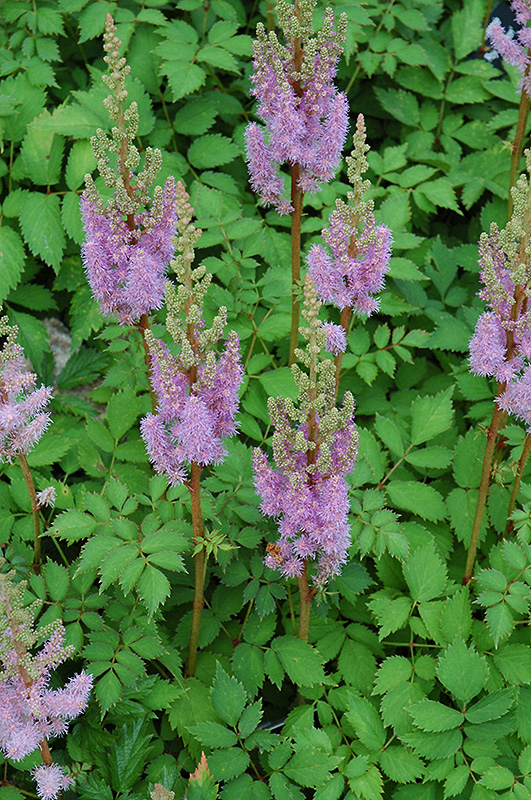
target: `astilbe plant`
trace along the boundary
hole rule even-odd
[[[52,389],[43,385],[36,387],[36,375],[25,368],[23,347],[17,342],[18,327],[9,325],[8,317],[0,317],[0,337],[6,337],[0,354],[0,459],[10,461],[16,460],[21,468],[28,491],[32,508],[34,543],[33,569],[38,572],[41,561],[40,522],[39,511],[43,505],[54,505],[55,491],[51,486],[37,494],[26,456],[39,440],[50,424],[51,418],[47,408],[52,396]]]
[[[350,391],[344,394],[341,410],[336,407],[335,367],[331,358],[320,358],[321,351],[334,337],[334,332],[319,320],[320,302],[312,279],[308,274],[305,281],[303,317],[308,325],[300,330],[307,343],[304,349],[297,348],[296,354],[306,371],[296,363],[291,367],[299,392],[299,405],[284,397],[270,398],[268,404],[273,427],[273,456],[277,468],[271,467],[265,454],[258,448],[254,454],[255,487],[262,499],[261,510],[266,515],[279,519],[279,540],[268,545],[265,562],[268,567],[279,570],[284,577],[297,577],[301,603],[299,638],[307,640],[312,599],[320,588],[341,571],[341,567],[346,561],[350,539],[348,521],[349,500],[345,475],[353,470],[357,454],[358,437],[354,424],[354,400]],[[308,566],[314,559],[316,563],[313,585],[310,589]]]
[[[371,184],[361,177],[368,168],[366,154],[370,148],[367,144],[364,117],[360,114],[357,119],[351,156],[347,157],[348,178],[352,188],[347,194],[347,202],[337,198],[335,210],[330,214],[328,226],[322,232],[321,237],[326,246],[317,243],[311,247],[307,260],[308,268],[321,301],[337,306],[341,313],[340,324],[347,334],[352,313],[365,317],[375,312],[379,307],[379,298],[375,296],[381,292],[390,263],[392,236],[390,229],[384,224],[376,224],[373,201],[363,199]],[[343,346],[336,354],[336,385],[339,385]]]
[[[120,43],[112,17],[107,14],[104,38],[105,60],[110,72],[102,78],[112,93],[103,102],[114,125],[109,137],[100,128],[91,140],[99,172],[107,188],[114,192],[105,204],[90,174],[85,176],[86,188],[81,201],[82,214],[86,240],[82,248],[82,256],[90,287],[104,315],[117,315],[121,323],[137,326],[142,334],[149,369],[149,361],[144,334],[149,327],[149,314],[163,306],[167,267],[174,253],[172,239],[177,218],[174,179],[170,177],[163,188],[155,186],[152,199],[148,192],[160,169],[162,158],[160,150],[146,147],[143,168],[139,170],[140,154],[134,143],[138,128],[139,117],[136,103],[132,102],[125,111],[124,104],[128,95],[124,82],[131,69],[119,55]],[[108,153],[115,154],[116,167],[111,166]]]
[[[316,192],[321,182],[330,182],[338,168],[348,129],[348,103],[345,95],[337,91],[333,82],[346,35],[346,15],[342,14],[336,24],[332,10],[326,8],[322,29],[315,35],[312,22],[316,0],[296,0],[295,6],[281,0],[275,5],[279,23],[285,38],[285,44],[280,43],[274,31],[266,32],[261,22],[257,27],[257,38],[254,44],[254,68],[252,93],[258,101],[258,114],[264,123],[263,127],[252,121],[246,129],[246,149],[252,188],[258,193],[263,203],[275,205],[280,214],[291,214],[292,280],[292,322],[290,344],[290,364],[298,341],[299,313],[298,285],[300,281],[301,222],[304,192]],[[284,181],[278,167],[286,162],[289,166],[291,188],[289,201],[284,194]]]
[[[469,580],[472,575],[481,521],[489,486],[492,461],[498,431],[505,415],[509,412],[525,422],[528,434],[531,430],[531,311],[527,305],[531,288],[531,193],[529,177],[522,175],[513,189],[513,210],[511,218],[505,228],[500,231],[493,223],[488,234],[482,233],[479,245],[480,276],[484,286],[479,295],[491,308],[480,316],[470,343],[470,369],[474,374],[495,377],[497,381],[495,408],[488,434],[478,501],[464,579]],[[531,446],[531,436],[528,435],[520,463],[507,516],[512,513],[523,467]],[[526,151],[528,174],[531,173],[531,151]]]
[[[203,466],[221,462],[227,453],[222,440],[236,433],[235,415],[239,405],[238,392],[243,376],[237,333],[230,332],[220,353],[213,347],[222,339],[226,325],[226,308],[221,308],[208,329],[203,319],[202,303],[212,278],[204,266],[192,268],[195,255],[194,246],[202,232],[191,223],[193,212],[185,187],[179,182],[176,187],[176,200],[178,215],[176,244],[177,256],[171,263],[178,282],[177,288],[169,281],[166,286],[167,328],[179,353],[175,355],[149,331],[146,336],[151,356],[151,381],[157,400],[157,410],[144,418],[141,423],[141,431],[150,458],[157,473],[165,475],[171,484],[185,483],[190,490],[194,546],[195,593],[187,674],[194,672],[201,613],[204,601],[204,586],[206,565],[200,495],[200,477]]]
[[[0,574],[0,749],[6,757],[18,761],[38,748],[43,762],[33,770],[39,796],[44,800],[53,800],[72,782],[63,769],[53,761],[48,742],[50,738],[64,735],[68,729],[68,723],[86,709],[93,681],[92,676],[82,671],[70,679],[65,687],[57,689],[50,689],[50,673],[73,654],[73,647],[63,645],[65,632],[61,622],[55,622],[39,631],[35,631],[35,618],[39,605],[38,601],[30,606],[24,606],[25,581],[14,585],[13,574]],[[31,654],[37,640],[47,640],[36,654]]]

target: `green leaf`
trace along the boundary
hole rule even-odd
[[[415,95],[401,89],[385,89],[375,86],[374,91],[379,102],[384,110],[404,124],[408,126],[417,127],[420,121],[420,115],[418,101]]]
[[[397,746],[390,746],[385,749],[380,758],[380,765],[383,770],[390,779],[402,784],[414,782],[419,778],[423,777],[425,773],[425,766],[421,759],[415,754],[403,747]]]
[[[406,457],[406,461],[417,467],[424,468],[434,468],[443,469],[449,466],[452,461],[453,453],[450,449],[440,446],[433,446],[410,452]]]
[[[121,683],[113,671],[109,670],[104,676],[97,681],[95,688],[95,694],[101,707],[101,716],[103,717],[110,707],[114,706],[121,697],[122,691]]]
[[[17,285],[21,275],[25,260],[25,254],[23,245],[19,236],[9,225],[4,223],[0,228],[0,303],[3,302],[12,288]]]
[[[497,646],[501,640],[511,633],[515,625],[515,621],[511,610],[505,602],[501,602],[486,609],[485,616],[486,622],[496,645]]]
[[[402,194],[387,198],[381,205],[376,215],[378,220],[388,225],[395,232],[404,227],[411,218],[411,212],[409,204],[408,192],[403,192]]]
[[[370,701],[363,697],[354,695],[350,692],[348,702],[348,706],[345,715],[349,722],[354,728],[358,737],[363,744],[371,750],[379,751],[384,746],[386,739],[385,730],[378,711]]]
[[[278,657],[282,665],[292,682],[299,686],[312,686],[325,682],[325,677],[321,657],[311,645],[293,636],[282,636],[274,638],[271,644],[271,649]]]
[[[257,376],[260,383],[263,387],[268,395],[274,397],[279,395],[295,400],[298,395],[298,388],[294,381],[292,372],[289,367],[281,367],[272,371],[264,372]]]
[[[212,687],[211,695],[212,705],[217,714],[228,724],[235,727],[237,724],[246,702],[247,698],[247,694],[242,684],[238,682],[236,678],[227,674],[222,668],[218,662],[216,668],[216,675]]]
[[[65,230],[70,237],[76,244],[80,245],[84,242],[85,236],[83,227],[79,202],[79,196],[74,192],[69,192],[64,195],[61,206],[61,219]]]
[[[383,694],[410,679],[413,667],[410,660],[402,656],[390,656],[380,666],[376,674],[374,686],[373,694]]]
[[[204,70],[196,64],[184,60],[164,61],[160,70],[160,74],[166,76],[173,95],[173,100],[176,101],[185,96],[194,92],[202,86],[206,79],[206,74]]]
[[[307,743],[295,743],[295,753],[289,762],[283,767],[283,771],[286,776],[300,785],[304,787],[316,787],[323,784],[329,776],[331,771],[337,766],[338,759],[331,754],[316,746],[309,742]]]
[[[205,133],[213,125],[217,112],[217,104],[209,97],[203,96],[189,101],[175,114],[173,125],[174,129],[179,133],[186,135],[198,136]]]
[[[78,22],[80,31],[79,42],[80,44],[86,41],[100,36],[103,32],[105,24],[106,14],[114,14],[115,10],[115,4],[104,0],[96,4],[90,4],[80,13]]]
[[[412,603],[411,599],[403,596],[392,599],[385,597],[379,597],[373,596],[369,602],[370,608],[377,618],[380,627],[379,638],[381,640],[395,631],[403,628],[407,622],[411,611]]]
[[[457,203],[455,192],[452,186],[448,180],[444,178],[438,178],[438,179],[420,184],[415,191],[422,194],[432,203],[436,206],[445,208],[449,208],[458,213],[462,213]]]
[[[149,744],[153,734],[147,732],[145,720],[140,718],[127,725],[122,725],[118,739],[109,750],[108,757],[112,788],[116,791],[122,791],[127,794],[141,775],[148,759],[150,752]]]
[[[52,533],[60,537],[69,541],[76,541],[88,537],[94,530],[96,526],[96,520],[89,515],[74,509],[61,513],[55,520],[51,530]]]
[[[239,748],[220,749],[215,751],[208,756],[208,765],[213,777],[217,781],[228,781],[244,773],[249,764],[249,754],[238,747]]]
[[[514,685],[531,683],[531,648],[523,644],[512,644],[503,646],[496,652],[493,655],[494,662],[508,683]]]
[[[190,163],[195,167],[201,169],[208,169],[226,164],[234,160],[238,154],[238,149],[231,139],[220,134],[209,134],[196,138],[188,150],[187,156]]]
[[[26,199],[22,207],[20,218],[21,229],[25,240],[33,254],[39,257],[58,272],[61,262],[65,246],[65,239],[63,227],[61,220],[59,198],[54,195],[47,195],[39,193],[31,193]]]
[[[160,570],[147,563],[141,576],[138,581],[137,590],[139,595],[146,605],[151,616],[162,602],[163,604],[171,592],[171,587],[169,581]]]
[[[473,647],[468,648],[462,639],[456,637],[453,643],[449,645],[439,658],[437,669],[438,677],[443,684],[459,701],[467,703],[480,692],[488,679],[490,672],[488,665],[484,656],[477,653]]]
[[[439,702],[431,700],[423,700],[408,709],[416,726],[426,731],[436,732],[450,730],[458,727],[464,723],[464,718],[462,712],[444,705]]]
[[[120,439],[134,424],[140,411],[140,399],[131,387],[125,387],[123,390],[114,394],[109,401],[107,408],[107,418],[112,436],[116,439]]]
[[[21,147],[21,155],[28,173],[31,177],[33,185],[49,186],[59,182],[65,140],[63,136],[42,128],[39,123],[50,116],[49,112],[43,112],[29,127]]]
[[[382,798],[383,784],[381,773],[376,766],[371,765],[364,774],[357,776],[348,774],[350,763],[344,772],[348,775],[349,784],[356,797],[364,798],[364,800],[379,800]]]
[[[464,764],[458,766],[446,777],[444,785],[444,797],[453,797],[457,795],[461,795],[470,775],[470,770],[468,766]]]
[[[467,587],[463,587],[452,596],[448,598],[441,615],[440,626],[442,634],[448,643],[452,642],[457,634],[464,640],[468,639],[472,626],[472,617],[469,591]]]
[[[404,576],[409,586],[412,598],[420,603],[431,600],[441,595],[446,586],[447,578],[446,568],[435,550],[434,544],[430,543],[417,549],[409,555],[407,563],[403,567]]]
[[[70,582],[68,571],[60,565],[52,561],[48,561],[43,570],[43,574],[48,592],[54,602],[61,602],[66,596]]]
[[[506,689],[495,692],[486,696],[472,706],[467,709],[465,713],[466,719],[473,724],[479,724],[502,717],[513,706],[514,700],[514,694],[512,689]]]
[[[404,447],[400,431],[394,422],[386,417],[376,413],[375,426],[376,432],[384,444],[388,447],[391,452],[400,458],[404,453]]]
[[[414,481],[402,481],[394,480],[389,483],[387,487],[387,492],[392,503],[396,507],[408,510],[424,519],[435,522],[445,518],[446,514],[446,510],[444,502],[440,494],[432,486]]]
[[[191,732],[204,746],[216,748],[231,747],[237,743],[238,739],[235,733],[222,725],[212,721],[208,721],[199,723],[190,727]]]
[[[412,417],[412,432],[411,437],[413,445],[419,445],[432,439],[449,429],[453,422],[453,410],[451,400],[454,387],[450,388],[432,397],[427,396],[419,398],[412,403],[411,411]]]
[[[480,779],[480,784],[494,790],[499,790],[508,789],[514,785],[515,778],[511,770],[502,766],[497,765],[488,768]]]
[[[77,189],[83,184],[84,180],[85,174],[93,172],[96,167],[96,161],[89,140],[83,139],[74,143],[70,151],[65,171],[65,178],[68,188],[73,191]]]

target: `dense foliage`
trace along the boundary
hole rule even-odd
[[[91,701],[64,738],[49,741],[54,761],[75,779],[63,794],[87,800],[145,800],[156,783],[155,799],[212,797],[228,800],[348,800],[531,797],[531,644],[528,626],[531,578],[531,477],[525,466],[514,512],[507,526],[512,487],[526,440],[525,426],[511,417],[498,438],[472,582],[462,582],[481,479],[482,462],[496,389],[493,380],[469,373],[468,345],[481,312],[477,239],[491,224],[506,225],[512,149],[519,117],[518,69],[482,58],[490,5],[486,0],[330,0],[335,13],[347,15],[346,43],[334,83],[347,95],[350,111],[349,153],[358,113],[366,117],[370,182],[376,222],[393,232],[393,254],[379,310],[367,319],[351,318],[338,398],[354,395],[359,450],[355,469],[347,474],[352,544],[343,571],[312,596],[308,641],[299,635],[300,598],[296,582],[263,564],[278,537],[278,522],[262,513],[253,482],[253,447],[270,455],[273,435],[268,397],[297,398],[298,389],[288,364],[292,311],[290,218],[260,205],[251,189],[244,154],[244,130],[257,111],[251,94],[252,44],[258,22],[275,26],[273,3],[232,0],[100,0],[3,0],[0,4],[0,119],[1,153],[0,300],[39,384],[52,385],[51,424],[26,459],[37,492],[55,488],[55,508],[40,499],[36,518],[19,460],[0,464],[0,546],[13,582],[27,581],[25,604],[38,600],[41,642],[62,622],[72,658],[53,672],[53,690],[82,668],[95,678]],[[227,327],[239,335],[243,367],[237,435],[225,440],[227,458],[202,461],[201,482],[202,531],[198,534],[191,487],[154,473],[140,432],[140,420],[152,411],[143,328],[104,318],[88,284],[80,253],[84,238],[79,201],[87,172],[106,196],[89,140],[99,127],[113,138],[105,98],[102,37],[107,13],[113,15],[131,71],[124,88],[138,105],[137,149],[160,148],[163,162],[155,184],[162,187],[170,174],[185,184],[201,236],[193,243],[196,264],[215,276],[201,297],[203,326],[216,328],[219,308],[226,307]],[[346,163],[329,183],[305,197],[302,221],[303,262],[348,186]],[[0,800],[35,796],[29,770],[42,762],[39,748],[21,760],[4,759]],[[195,665],[185,667],[193,628],[194,573],[199,553],[205,592]],[[169,331],[166,308],[151,317],[151,333],[174,348]],[[205,751],[210,772],[187,783]],[[339,324],[339,310],[323,305],[319,318]],[[35,524],[42,526],[39,558],[35,552]],[[318,30],[325,10],[319,4],[313,20]]]

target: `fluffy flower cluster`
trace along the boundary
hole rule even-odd
[[[298,187],[302,192],[315,192],[321,181],[330,182],[338,166],[348,129],[348,103],[345,95],[338,92],[333,83],[345,36],[345,19],[336,26],[331,9],[326,10],[322,31],[314,38],[310,25],[301,24],[292,8],[285,3],[279,4],[288,19],[280,21],[289,42],[286,47],[281,46],[273,32],[267,35],[262,25],[257,26],[257,39],[254,45],[254,68],[252,93],[258,101],[258,114],[265,124],[250,123],[246,131],[246,149],[253,190],[258,193],[265,204],[273,204],[280,213],[291,213],[292,207],[283,195],[284,185],[278,167],[283,163],[299,166]],[[297,47],[302,55],[298,64]],[[309,9],[310,23],[313,9]]]
[[[345,475],[353,470],[358,452],[358,437],[354,424],[354,398],[346,391],[340,410],[335,405],[335,368],[332,359],[318,357],[322,347],[330,348],[330,337],[337,340],[337,333],[342,334],[342,341],[336,341],[340,351],[346,340],[342,326],[332,326],[319,320],[320,303],[312,280],[307,274],[304,289],[305,298],[303,316],[308,326],[300,330],[308,342],[305,350],[296,350],[297,358],[309,371],[304,371],[295,363],[292,368],[295,381],[299,387],[299,407],[282,397],[270,398],[268,405],[273,427],[273,454],[276,467],[271,466],[265,454],[257,448],[254,454],[254,477],[255,487],[262,500],[261,509],[264,514],[279,519],[279,540],[267,546],[266,565],[288,577],[301,575],[309,558],[316,560],[315,584],[323,585],[340,571],[346,560],[350,539],[348,520],[349,502]]]
[[[58,764],[44,765],[45,764],[35,767],[32,773],[36,783],[38,796],[44,800],[55,800],[63,790],[69,787],[72,782],[72,778],[66,775],[63,769]]]
[[[354,189],[348,193],[349,204],[341,200],[336,200],[336,208],[330,215],[328,226],[322,232],[321,237],[326,246],[315,244],[311,247],[307,260],[309,271],[321,300],[335,305],[340,309],[349,308],[360,315],[369,315],[379,308],[379,300],[374,296],[383,290],[385,275],[389,269],[391,252],[392,236],[390,229],[385,225],[376,225],[372,201],[365,201],[363,197],[369,186],[369,181],[363,181],[361,176],[368,166],[365,154],[369,148],[366,142],[364,119],[360,113],[357,122],[352,155],[347,159],[349,179]]]
[[[36,375],[25,370],[23,360],[24,355],[22,346],[16,342],[18,331],[17,326],[9,326],[6,316],[0,319],[0,336],[5,336],[6,340],[0,354],[0,458],[10,461],[20,455],[26,455],[38,441],[52,420],[46,409],[52,396],[51,388],[42,385],[36,389]]]
[[[165,474],[172,485],[183,482],[186,478],[186,463],[194,462],[204,465],[221,462],[227,453],[222,438],[232,436],[236,431],[235,415],[238,407],[238,391],[243,375],[237,334],[230,332],[221,354],[213,354],[198,367],[197,380],[191,385],[183,365],[162,342],[151,340],[150,349],[152,357],[151,382],[157,397],[158,407],[156,414],[149,414],[141,421],[141,432],[154,469],[158,474]]]
[[[317,559],[317,584],[323,584],[339,572],[346,559],[350,542],[348,489],[344,476],[354,468],[357,452],[353,415],[348,423],[335,434],[331,450],[332,470],[325,474],[317,470],[309,474],[306,455],[286,446],[286,456],[288,464],[281,469],[271,467],[265,454],[257,448],[254,454],[255,487],[262,499],[261,509],[264,514],[279,519],[279,539],[274,545],[269,544],[265,562],[268,567],[279,570],[286,578],[301,575],[306,559]],[[300,430],[299,435],[307,436],[307,431]]]
[[[34,619],[38,605],[25,606],[24,602],[25,582],[14,585],[11,574],[0,574],[0,750],[5,756],[18,761],[38,748],[46,762],[33,770],[39,796],[45,800],[54,800],[60,791],[69,785],[70,780],[59,766],[51,763],[47,740],[51,737],[65,734],[70,720],[78,716],[86,707],[94,678],[83,671],[71,678],[64,688],[50,689],[51,671],[71,656],[73,648],[64,646],[64,627],[55,623],[40,634],[48,637],[41,649],[34,655],[30,652],[39,637],[34,628]]]
[[[160,207],[154,222],[151,213],[145,211],[135,215],[135,224],[132,229],[115,204],[106,209],[90,184],[82,198],[81,205],[86,240],[82,248],[82,256],[88,280],[95,299],[99,302],[103,315],[116,314],[122,324],[136,324],[141,316],[158,309],[163,305],[166,275],[169,263],[175,252],[171,237],[175,232],[177,215],[174,197],[175,187],[173,178],[168,178],[160,199]]]
[[[480,276],[485,286],[478,294],[490,304],[492,310],[484,312],[479,318],[470,345],[470,369],[474,374],[495,377],[500,384],[505,385],[505,389],[497,398],[498,406],[522,419],[531,427],[531,321],[526,299],[515,300],[522,276],[516,276],[512,267],[513,259],[505,252],[509,247],[505,231],[500,232],[495,224],[492,224],[489,235],[483,234],[480,241]]]
[[[82,671],[73,677],[64,688],[53,690],[49,688],[50,672],[71,655],[71,650],[62,646],[64,631],[61,627],[54,632],[32,662],[35,671],[33,677],[21,661],[17,648],[20,642],[8,626],[4,631],[5,643],[2,656],[4,675],[0,680],[0,748],[7,758],[19,760],[35,750],[46,739],[66,733],[69,721],[75,718],[86,708],[93,681],[92,676]]]
[[[374,218],[359,234],[348,207],[344,204],[331,213],[328,226],[322,233],[322,239],[328,245],[329,251],[319,244],[312,245],[307,260],[310,273],[315,283],[319,296],[326,302],[332,303],[340,309],[349,307],[359,314],[369,315],[379,308],[379,299],[373,296],[383,289],[385,276],[389,268],[392,237],[390,230],[386,225],[375,225]]]
[[[486,29],[486,37],[492,45],[494,54],[498,53],[506,62],[518,68],[522,76],[521,81],[521,88],[531,97],[531,81],[530,70],[531,60],[529,56],[529,50],[531,46],[531,29],[527,27],[527,22],[531,20],[531,5],[525,0],[511,0],[511,7],[520,26],[516,34],[511,27],[507,32],[503,27],[499,18],[494,18]]]

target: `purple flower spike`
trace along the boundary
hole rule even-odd
[[[367,168],[365,153],[369,149],[366,143],[364,118],[359,114],[357,123],[352,156],[348,160],[348,175],[353,188],[347,195],[349,203],[340,200],[336,200],[336,209],[330,214],[328,226],[323,230],[321,236],[324,244],[315,244],[311,247],[307,260],[309,271],[321,300],[334,304],[341,310],[348,307],[359,315],[368,316],[378,309],[380,300],[376,297],[382,290],[390,264],[392,237],[390,229],[385,225],[376,225],[372,201],[363,201],[363,196],[368,187],[368,182],[362,181],[361,175]]]
[[[250,123],[246,132],[246,149],[252,189],[258,193],[263,204],[273,204],[280,214],[289,213],[293,210],[288,200],[283,196],[283,181],[279,173],[279,167],[286,163],[290,166],[298,165],[298,188],[303,192],[316,192],[321,182],[327,182],[332,179],[338,167],[348,128],[348,103],[345,95],[338,92],[333,83],[346,32],[346,16],[342,15],[336,27],[331,9],[326,10],[322,29],[316,37],[312,30],[311,9],[303,10],[300,18],[294,7],[284,4],[279,21],[288,43],[282,46],[273,32],[267,35],[262,24],[257,27],[257,38],[254,44],[254,68],[252,93],[258,101],[258,114],[264,124]]]
[[[43,386],[36,388],[36,375],[25,370],[23,362],[23,348],[16,341],[19,329],[15,326],[9,326],[7,317],[1,317],[0,322],[0,336],[5,336],[6,340],[0,354],[0,458],[10,462],[19,455],[27,455],[40,438],[51,422],[51,417],[46,409],[52,397],[51,388]]]

